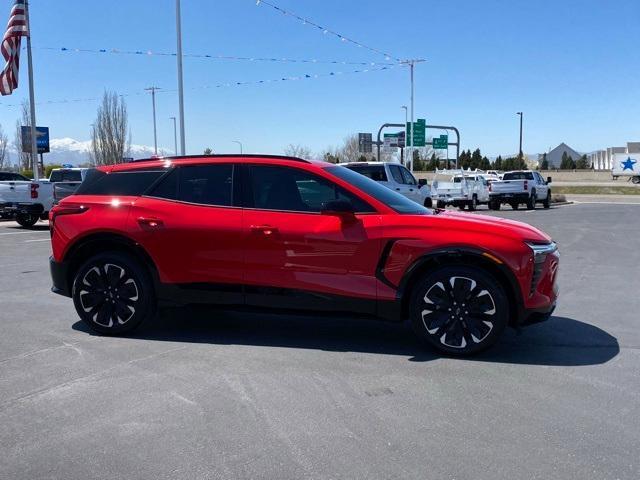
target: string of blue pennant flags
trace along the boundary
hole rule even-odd
[[[183,57],[204,59],[219,60],[262,62],[297,63],[310,64],[332,64],[370,66],[395,65],[395,63],[385,62],[373,62],[351,61],[312,59],[287,58],[271,57],[255,57],[224,55],[202,54],[183,54]],[[40,47],[34,46],[33,49],[52,51],[56,51],[66,53],[83,53],[106,54],[149,56],[175,57],[177,53],[164,52],[160,52],[149,50],[126,50],[114,48],[107,48],[94,49],[82,48],[60,47]]]
[[[394,64],[394,65],[344,71],[329,72],[322,74],[305,74],[294,76],[287,76],[276,78],[260,80],[228,82],[222,82],[217,84],[188,88],[189,91],[206,89],[225,88],[242,86],[259,85],[283,82],[336,77],[340,76],[375,72],[386,71],[403,66],[400,64]],[[36,102],[36,105],[65,104],[70,103],[89,102],[100,101],[103,97],[94,97],[90,98],[84,98],[52,100]],[[119,94],[120,97],[127,97],[145,95],[143,91]],[[155,93],[159,94],[176,92],[178,89],[160,89]],[[0,103],[1,107],[17,107],[22,105],[20,103],[8,104]]]
[[[350,43],[360,48],[363,48],[373,52],[384,56],[386,60],[394,60],[400,63],[402,60],[390,54],[352,39],[330,29],[320,25],[306,18],[302,17],[295,13],[284,9],[266,0],[256,0],[256,6],[265,5],[277,11],[286,16],[294,18],[301,22],[303,25],[307,25],[320,31],[324,34],[333,36],[346,43]]]

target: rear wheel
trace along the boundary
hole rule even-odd
[[[501,206],[500,202],[498,201],[490,201],[488,205],[489,207],[489,209],[497,211],[500,210]]]
[[[424,206],[427,208],[432,208],[433,203],[431,198],[426,198],[424,201]]]
[[[426,275],[418,284],[412,294],[410,309],[411,322],[415,332],[433,347],[442,352],[461,356],[479,352],[495,344],[506,326],[508,319],[508,302],[504,290],[494,277],[477,268],[462,266],[450,266],[440,268]]]
[[[510,203],[512,209],[514,210],[518,210],[519,208],[519,204],[515,202],[511,202],[513,203]]]
[[[458,208],[462,211],[464,211],[466,206],[464,203],[462,203],[458,205]]]
[[[527,201],[526,206],[528,210],[532,210],[536,208],[536,205],[537,199],[535,190],[533,190]]]
[[[27,228],[31,228],[32,227],[38,222],[39,218],[37,215],[29,214],[18,214],[17,213],[16,218],[17,223],[23,227]]]
[[[87,260],[76,272],[73,283],[72,296],[76,310],[81,319],[92,329],[100,333],[114,335],[128,332],[136,328],[145,320],[154,316],[156,308],[155,294],[150,276],[144,267],[132,256],[118,252],[110,252],[96,255]]]
[[[469,210],[471,211],[475,211],[477,208],[478,202],[476,194],[475,196],[474,194],[471,201],[469,204]]]

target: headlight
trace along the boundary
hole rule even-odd
[[[542,269],[543,265],[546,260],[548,255],[553,254],[557,252],[557,246],[555,242],[553,242],[546,244],[538,244],[530,242],[525,242],[528,247],[532,250],[534,265],[529,294],[532,296],[542,275]]]

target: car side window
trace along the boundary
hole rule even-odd
[[[315,175],[296,168],[254,165],[250,169],[250,189],[252,196],[251,206],[260,209],[320,213],[327,202],[338,200],[350,201],[357,213],[368,213],[376,211],[364,201],[333,183]]]
[[[404,183],[410,185],[417,185],[417,182],[414,177],[408,169],[404,167],[400,167],[401,172],[403,177]]]
[[[396,183],[404,184],[404,181],[400,167],[397,165],[389,165],[389,168],[391,172],[393,178]]]
[[[231,206],[233,193],[233,164],[213,164],[209,165],[187,166],[179,167],[179,174],[177,199],[184,202],[216,206]]]

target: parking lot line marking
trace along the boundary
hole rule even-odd
[[[640,206],[640,202],[616,202],[596,201],[574,201],[574,204],[593,204],[614,205],[633,205]]]
[[[27,240],[22,243],[38,242],[49,241],[51,240],[49,238],[45,238],[43,239],[37,239]]]
[[[45,233],[44,231],[42,232],[29,231],[25,232],[16,232],[0,233],[0,236],[13,235],[28,234],[32,234]],[[46,233],[48,233],[47,231]]]

